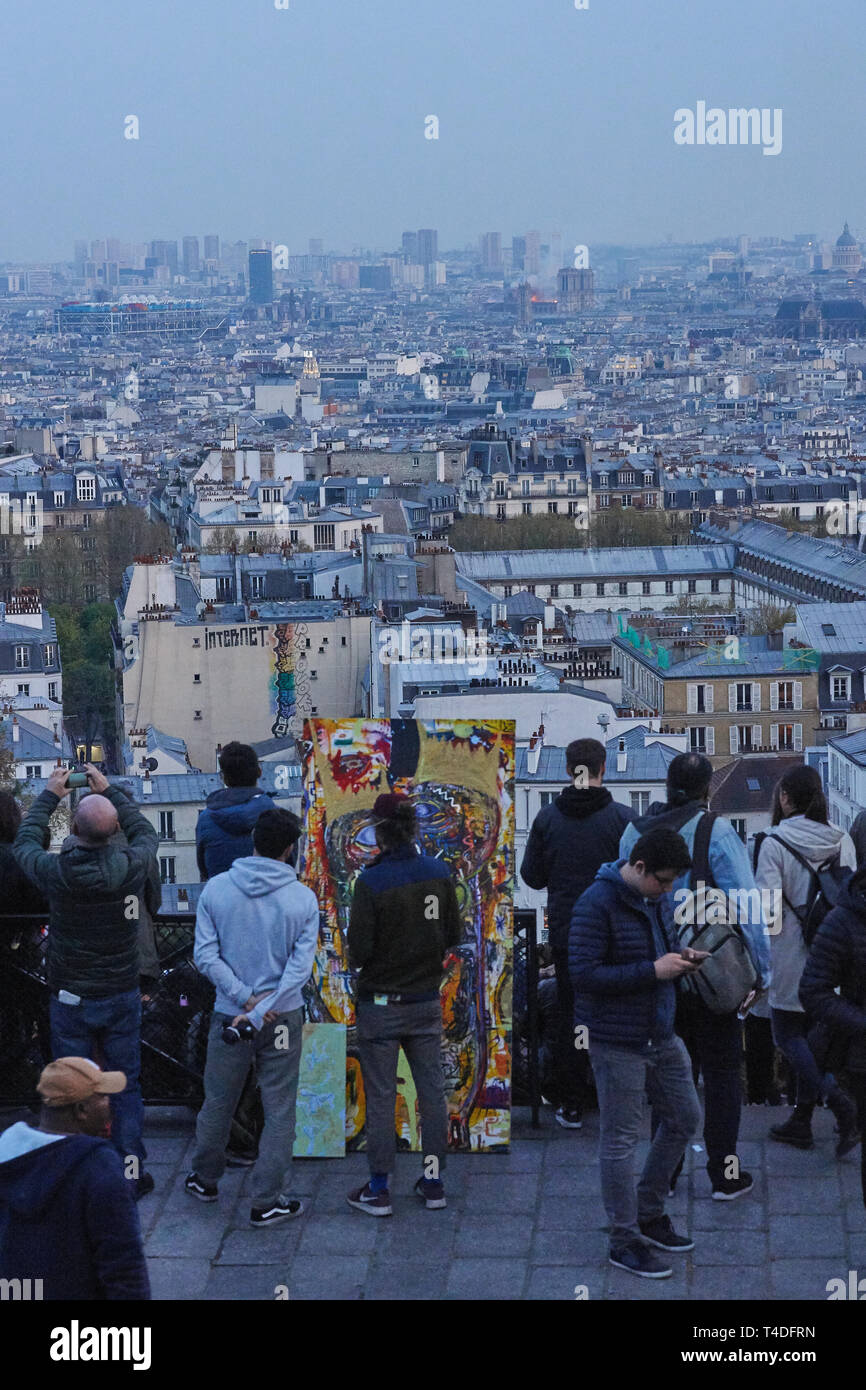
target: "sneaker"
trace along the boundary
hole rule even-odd
[[[258,1156],[257,1152],[253,1150],[226,1149],[226,1166],[233,1169],[248,1168],[253,1166],[257,1160]]]
[[[785,1143],[803,1150],[807,1150],[813,1148],[813,1137],[810,1119],[797,1114],[796,1108],[794,1113],[785,1123],[772,1126],[769,1131],[769,1137],[775,1141]]]
[[[447,1207],[444,1185],[441,1180],[432,1180],[428,1181],[420,1177],[415,1184],[413,1190],[424,1202],[427,1209],[441,1209]]]
[[[744,1171],[738,1177],[729,1179],[725,1178],[713,1184],[712,1199],[720,1201],[731,1201],[751,1191],[754,1185],[754,1181],[752,1175]]]
[[[609,1259],[611,1264],[641,1277],[659,1279],[673,1275],[673,1267],[657,1255],[643,1242],[636,1241],[630,1245],[616,1251],[611,1249]]]
[[[389,1190],[385,1189],[377,1193],[372,1193],[369,1182],[366,1185],[347,1194],[347,1200],[350,1206],[363,1211],[375,1217],[384,1217],[392,1215]]]
[[[185,1180],[184,1187],[187,1192],[204,1202],[215,1202],[218,1197],[218,1188],[216,1184],[205,1183],[195,1172],[191,1172]]]
[[[576,1130],[582,1128],[582,1124],[581,1111],[563,1106],[560,1106],[555,1113],[555,1118],[557,1123],[564,1128],[572,1130]]]
[[[641,1234],[651,1244],[660,1249],[673,1252],[685,1252],[694,1249],[694,1241],[688,1237],[679,1235],[674,1229],[670,1218],[666,1215],[662,1215],[652,1221],[640,1223]]]
[[[134,1180],[134,1195],[136,1202],[153,1191],[155,1186],[155,1181],[152,1174],[147,1172],[143,1172],[138,1179]]]
[[[252,1207],[250,1214],[250,1224],[255,1227],[267,1227],[301,1215],[304,1209],[302,1202],[297,1199],[291,1199],[281,1194],[275,1203],[268,1207],[262,1208]]]

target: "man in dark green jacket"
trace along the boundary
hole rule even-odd
[[[140,1034],[141,1012],[138,941],[140,910],[158,842],[156,832],[125,792],[114,786],[90,763],[86,769],[91,795],[83,797],[72,820],[72,832],[58,855],[42,849],[50,817],[69,790],[67,768],[56,769],[20,826],[13,848],[19,866],[44,895],[49,903],[48,971],[52,1056],[84,1056],[95,1060],[97,1038],[105,1068],[126,1073],[127,1089],[112,1097],[112,1140],[139,1197],[153,1189],[153,1178],[142,1170],[146,1154],[142,1139],[143,1106],[140,1084]],[[126,846],[111,841],[119,828],[126,838]]]

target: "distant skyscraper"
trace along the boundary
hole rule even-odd
[[[253,304],[272,304],[274,299],[273,284],[273,261],[272,252],[265,250],[250,250],[249,255],[249,298]]]
[[[419,264],[426,266],[431,264],[438,259],[438,232],[434,229],[420,229],[417,233],[417,260]]]
[[[83,240],[77,240],[74,244],[74,256],[73,261],[76,274],[83,277],[85,263],[89,260],[88,242]]]
[[[540,252],[541,245],[540,232],[533,230],[526,233],[525,240],[525,252],[524,269],[526,274],[535,275],[539,274],[541,257]]]
[[[176,241],[155,240],[150,243],[150,256],[156,261],[157,265],[167,266],[174,275],[178,269],[178,249]]]
[[[198,273],[200,269],[200,253],[199,240],[197,236],[188,236],[183,238],[183,269],[185,275],[193,275]]]
[[[517,271],[522,271],[524,267],[527,245],[525,236],[514,236],[512,239],[512,270]]]
[[[414,231],[404,231],[402,235],[402,252],[408,259],[409,263],[417,263],[418,257],[418,233]]]
[[[481,239],[481,260],[482,268],[486,270],[497,270],[502,268],[502,257],[501,236],[500,232],[490,232],[483,235]]]
[[[324,255],[323,242],[322,238],[309,238],[309,256],[321,257]]]
[[[220,239],[218,235],[206,235],[204,238],[204,259],[208,261],[219,261],[220,257]]]

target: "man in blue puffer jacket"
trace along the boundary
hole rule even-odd
[[[707,953],[677,949],[663,917],[660,901],[690,864],[688,849],[679,833],[662,828],[639,837],[628,859],[604,865],[575,905],[569,937],[569,967],[575,994],[576,1046],[588,1044],[597,1088],[601,1122],[600,1159],[602,1194],[611,1228],[610,1262],[643,1278],[665,1278],[673,1273],[671,1264],[657,1256],[651,1246],[670,1253],[692,1250],[693,1241],[676,1233],[664,1210],[672,1169],[701,1118],[687,1049],[674,1030],[676,1004],[675,981],[699,968]],[[645,1093],[660,1120],[636,1191],[634,1182],[634,1156],[643,1117]]]
[[[219,758],[220,769],[225,787],[210,794],[204,809],[200,812],[196,828],[197,862],[202,882],[228,870],[237,858],[248,857],[253,854],[252,831],[258,817],[273,806],[272,796],[257,785],[262,770],[254,748],[232,740],[221,750]]]

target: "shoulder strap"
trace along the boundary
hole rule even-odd
[[[753,849],[752,864],[753,874],[757,871],[759,855],[763,843],[767,837],[767,832],[757,832],[754,839]]]
[[[708,811],[702,814],[695,831],[692,854],[691,889],[695,892],[698,881],[703,881],[706,885],[711,887],[715,886],[709,863],[709,849],[713,826],[717,818],[716,813]]]

